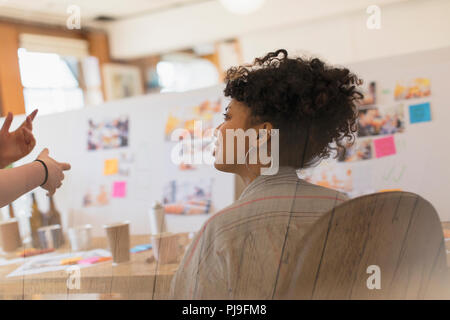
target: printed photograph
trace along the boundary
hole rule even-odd
[[[89,119],[88,139],[88,150],[114,149],[115,148],[127,147],[129,142],[128,138],[129,136],[129,120],[127,116],[122,116],[114,119],[97,122],[92,119]]]
[[[429,78],[416,78],[406,82],[402,81],[398,81],[395,86],[394,95],[395,100],[409,99],[426,97],[431,95],[431,82]]]
[[[360,103],[361,106],[374,105],[376,104],[376,82],[373,81],[367,84],[366,86],[365,83],[362,87],[362,92],[364,96],[364,97]]]
[[[358,139],[352,144],[348,143],[346,147],[338,147],[338,158],[337,158],[339,162],[350,162],[364,160],[372,159],[373,157],[372,139]]]
[[[185,215],[206,214],[210,212],[212,202],[211,195],[213,179],[201,179],[197,181],[190,180],[182,181],[173,180],[168,183],[164,189],[163,204],[165,211],[165,213],[170,214]]]
[[[83,207],[88,207],[105,206],[109,204],[110,200],[109,191],[108,191],[106,186],[105,185],[101,185],[94,190],[90,187],[86,192],[83,197]]]
[[[200,138],[199,133],[194,130],[196,121],[201,121],[202,126],[201,131],[202,136],[211,136],[214,128],[214,118],[222,112],[222,99],[212,101],[210,100],[206,100],[199,105],[187,108],[175,108],[171,110],[165,126],[165,136],[167,141],[171,141],[171,136],[175,129],[186,129],[192,139]],[[182,139],[185,137],[181,137],[178,139]]]
[[[174,144],[170,144],[170,150],[166,153],[171,156],[167,161],[176,165],[178,170],[183,171],[188,171],[195,170],[206,165],[213,163],[215,159],[213,155],[214,146],[213,139],[205,138],[206,139],[186,140],[187,141],[182,140]]]
[[[318,167],[309,168],[305,170],[301,170],[298,174],[299,178],[300,178],[310,183],[347,193],[353,191],[353,183],[352,170],[349,166],[345,166],[333,164],[329,164],[324,162],[317,166]]]
[[[393,106],[385,107],[374,106],[370,107],[363,107],[359,108],[358,121],[358,137],[373,136],[400,133],[405,130],[405,124],[403,104]]]

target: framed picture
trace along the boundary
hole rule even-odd
[[[134,66],[118,64],[104,64],[102,69],[105,85],[105,90],[106,100],[116,100],[143,94],[143,87],[140,69],[138,67]]]

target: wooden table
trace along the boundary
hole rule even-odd
[[[68,289],[67,282],[69,275],[66,271],[49,272],[21,277],[6,278],[7,275],[17,268],[20,264],[14,264],[0,267],[0,299],[123,299],[166,299],[172,278],[178,267],[178,264],[158,265],[154,260],[150,264],[146,260],[153,257],[153,251],[149,250],[144,252],[131,254],[131,261],[115,266],[110,262],[106,262],[86,268],[81,268],[80,289]],[[149,243],[149,235],[131,236],[131,246]],[[93,238],[93,248],[107,248],[106,238]],[[186,234],[182,234],[179,243],[185,246],[190,242]],[[450,266],[450,241],[446,241],[448,266]],[[71,252],[67,243],[66,246],[55,252],[62,253]],[[444,228],[450,228],[450,223],[443,223]],[[17,258],[13,254],[11,258]]]
[[[42,299],[50,298],[73,299],[78,297],[87,298],[82,294],[89,294],[89,296],[101,299],[166,299],[171,280],[178,267],[178,263],[162,265],[152,259],[154,253],[150,250],[142,252],[130,254],[130,261],[114,266],[109,262],[105,262],[85,268],[80,268],[80,289],[69,289],[67,284],[70,274],[65,270],[9,278],[5,277],[14,270],[19,267],[19,263],[0,267],[0,299]],[[150,235],[140,235],[131,237],[131,247],[136,245],[150,243]],[[106,238],[93,238],[93,248],[107,248]],[[180,235],[180,244],[186,247],[189,241],[186,233]],[[57,250],[56,253],[66,253],[71,251],[68,243],[62,248]],[[148,262],[149,257],[153,262]]]

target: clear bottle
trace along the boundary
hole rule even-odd
[[[54,201],[53,196],[49,196],[49,210],[46,214],[48,223],[46,224],[49,225],[53,225],[57,224],[61,225],[61,216],[59,212],[56,208]]]
[[[45,225],[60,225],[61,229],[61,236],[63,233],[60,212],[57,210],[55,205],[53,196],[49,196],[49,208],[48,212],[45,215]],[[64,242],[64,239],[61,241]]]
[[[39,248],[40,246],[39,238],[37,230],[41,227],[43,226],[43,216],[40,210],[39,210],[35,195],[34,193],[31,194],[32,198],[32,210],[31,215],[30,222],[32,241],[32,246],[35,248]]]

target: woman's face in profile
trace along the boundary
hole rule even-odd
[[[234,148],[233,157],[229,156],[233,161],[226,160],[227,149],[226,132],[229,129],[234,130],[241,129],[245,131],[248,129],[250,110],[246,105],[236,100],[232,99],[225,111],[223,123],[216,128],[216,134],[217,140],[214,152],[215,160],[214,165],[219,171],[230,172],[234,173],[238,172],[239,166],[245,166],[245,164],[236,164],[238,163],[237,159],[245,157],[245,155],[237,155],[237,137],[234,138]],[[248,149],[247,143],[245,145],[245,153]]]

